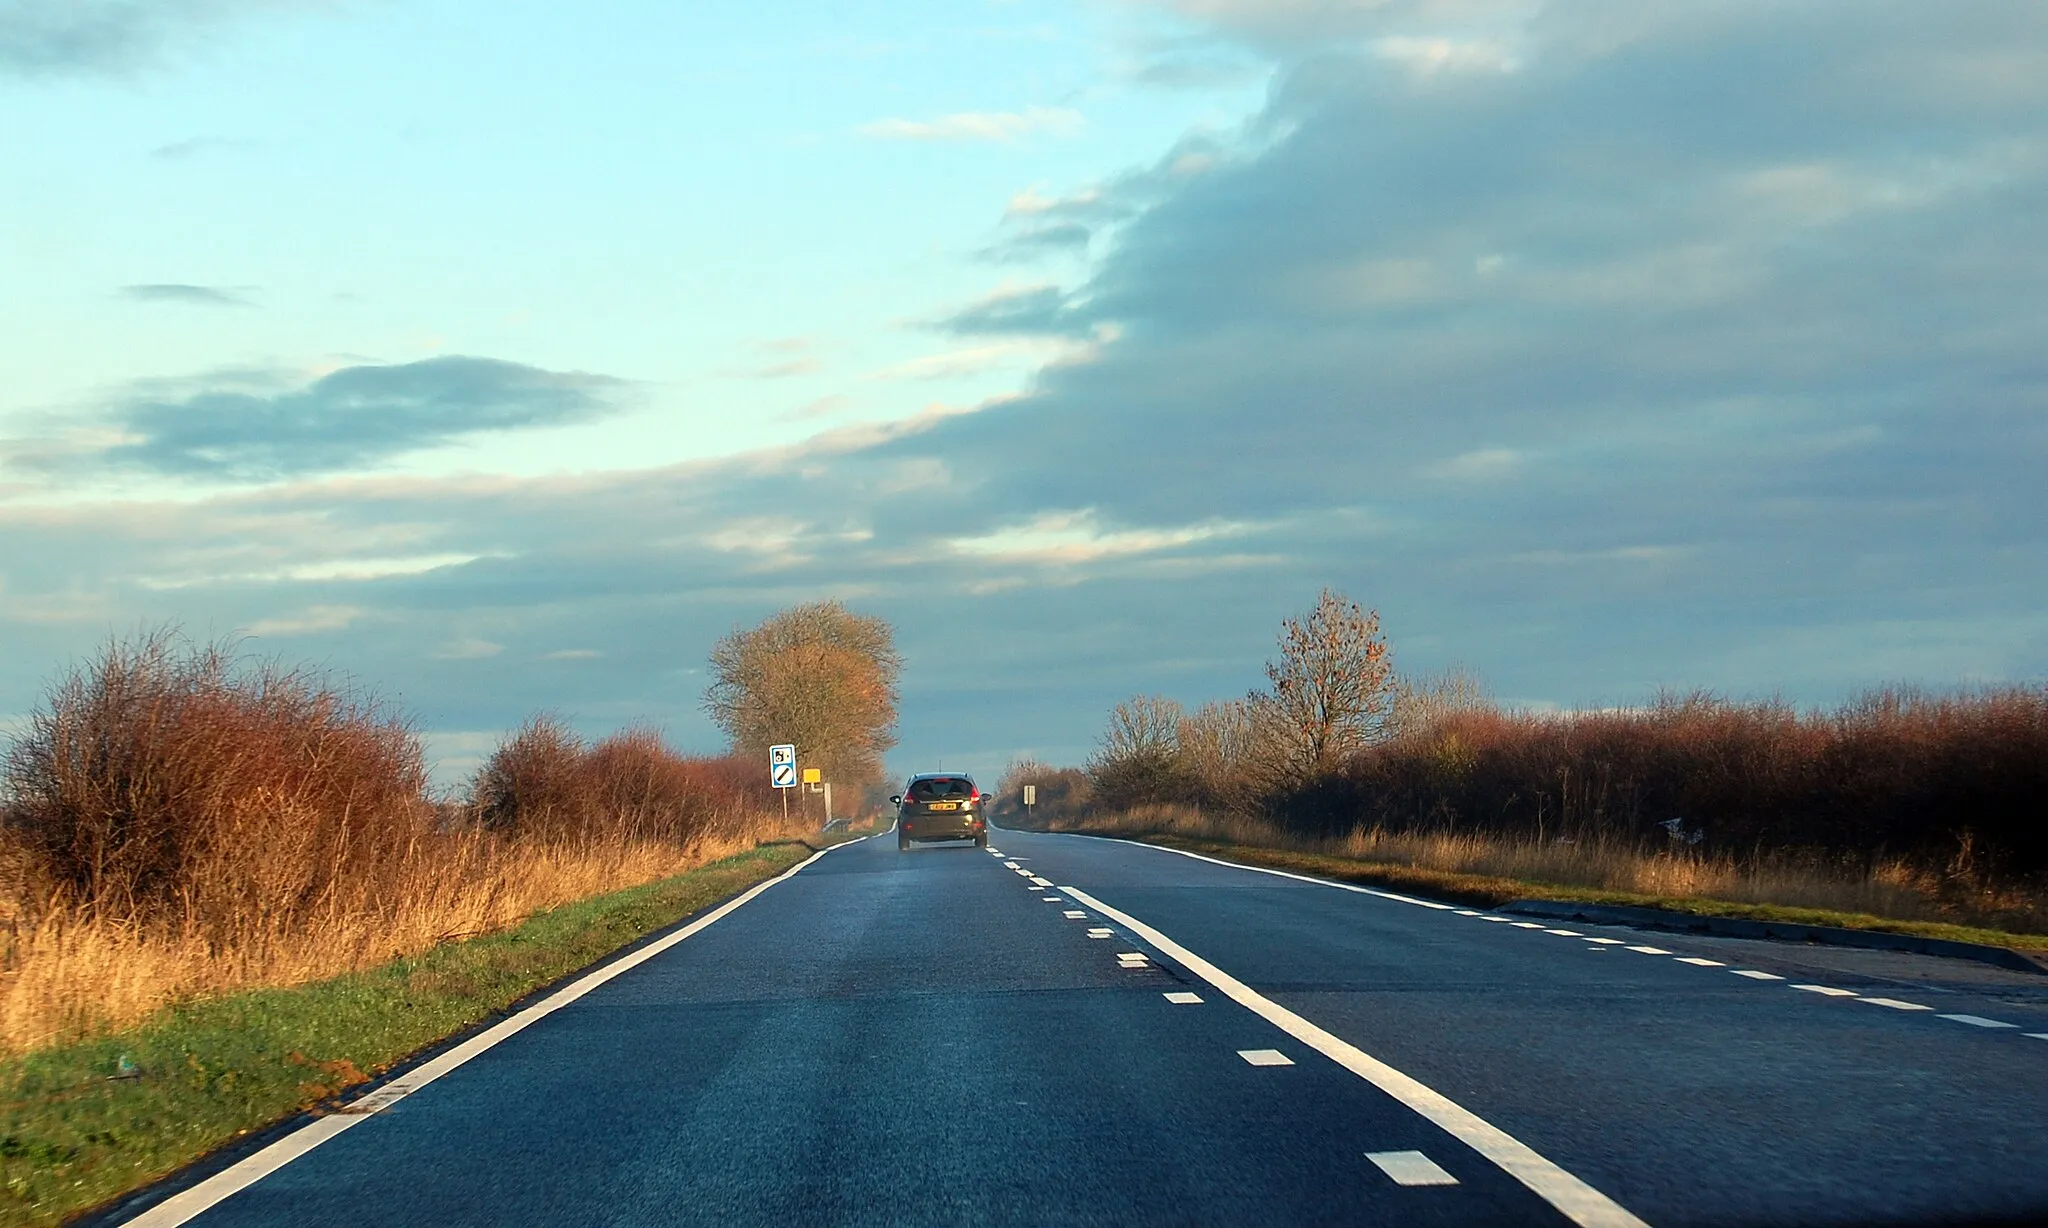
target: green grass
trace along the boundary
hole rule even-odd
[[[172,1007],[137,1029],[0,1060],[0,1226],[54,1224],[161,1177],[230,1141],[322,1103],[449,1035],[469,1028],[537,989],[603,958],[623,945],[785,870],[814,851],[803,844],[774,844],[669,879],[559,907],[502,933],[453,943],[366,972],[297,987],[259,990]],[[132,1067],[132,1078],[109,1078]]]
[[[1492,909],[1523,898],[1651,908],[1708,916],[1876,931],[1999,946],[2034,952],[2048,952],[2048,935],[2015,933],[1939,922],[1910,921],[1823,909],[1718,900],[1704,897],[1673,897],[1465,873],[1166,834],[1117,831],[1118,836],[1247,863],[1426,895],[1439,900]]]

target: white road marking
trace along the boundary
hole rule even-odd
[[[1855,991],[1814,984],[1794,984],[1789,986],[1797,990],[1815,993],[1832,997],[1856,997]]]
[[[1585,937],[1580,932],[1553,928],[1542,931],[1548,934],[1560,936]]]
[[[1480,916],[1481,914],[1475,910],[1464,909],[1456,911],[1456,915],[1463,916]]]
[[[1677,957],[1675,962],[1702,967],[1726,967],[1725,962],[1699,957]]]
[[[1756,970],[1748,970],[1737,969],[1731,970],[1733,975],[1761,981],[1778,981],[1787,979],[1778,975]]]
[[[1882,997],[1865,997],[1858,1000],[1868,1003],[1904,1011],[1923,1011],[1933,1009],[1925,1005]]]
[[[1625,948],[1631,951],[1652,955],[1670,955],[1671,951],[1644,945],[1630,945]]]
[[[1138,841],[1104,837],[1075,837],[1085,839],[1105,839],[1159,852],[1178,855],[1233,869],[1264,874],[1413,905],[1435,910],[1455,911],[1454,905],[1419,899],[1391,892],[1286,871],[1234,862],[1184,850]]]
[[[2025,1036],[2036,1039],[2048,1040],[2048,1032],[2039,1032],[2035,1033],[2024,1033]]]
[[[1585,939],[1589,943],[1603,946],[1612,945],[1624,945],[1624,940],[1601,937],[1589,937]]]
[[[1535,922],[1513,922],[1511,923],[1515,928],[1533,929],[1540,930],[1545,928],[1541,923]]]
[[[1249,1064],[1262,1067],[1275,1066],[1290,1066],[1294,1064],[1293,1060],[1277,1050],[1269,1049],[1238,1051],[1238,1055]]]
[[[1063,898],[1055,895],[1048,894],[1037,897],[1046,902],[1064,902]]]
[[[1403,1186],[1456,1186],[1458,1180],[1419,1151],[1396,1151],[1394,1152],[1366,1153],[1366,1157],[1396,1183]]]
[[[1096,939],[1106,939],[1112,936],[1112,930],[1105,928],[1093,928],[1088,931],[1088,937]]]
[[[861,841],[852,841],[819,851],[782,874],[757,885],[693,923],[581,977],[537,1003],[447,1051],[337,1112],[314,1120],[224,1170],[176,1194],[126,1222],[127,1228],[176,1228],[220,1202],[460,1066],[555,1011],[569,1005],[613,979],[676,946],[833,851]],[[363,1104],[363,1111],[349,1110]]]
[[[1014,870],[1018,870],[1022,868],[1014,861],[1005,861],[1004,863],[1005,867]]]
[[[1429,1087],[1260,994],[1155,929],[1069,886],[1067,894],[1128,927],[1157,950],[1241,1005],[1382,1090],[1488,1159],[1582,1228],[1648,1228],[1641,1219],[1523,1143]]]
[[[1203,1000],[1199,995],[1188,991],[1170,991],[1163,994],[1164,998],[1170,1003],[1179,1004],[1201,1004]]]
[[[1486,915],[1479,918],[1484,921],[1498,923],[1512,923],[1510,918]]]
[[[1063,914],[1066,918],[1075,919],[1081,919],[1087,916],[1086,912],[1082,910],[1065,910]]]
[[[1142,953],[1138,952],[1128,952],[1126,953],[1118,953],[1116,957],[1120,960],[1132,960],[1143,961],[1148,958]]]
[[[1940,1014],[1938,1018],[1983,1028],[2001,1029],[2016,1028],[2015,1024],[1967,1014]]]
[[[1040,877],[1033,877],[1030,881],[1035,885],[1043,887],[1050,887],[1054,885],[1051,880]]]

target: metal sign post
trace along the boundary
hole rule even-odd
[[[779,744],[770,747],[771,785],[781,793],[785,823],[788,817],[788,790],[797,786],[796,747],[792,744]]]

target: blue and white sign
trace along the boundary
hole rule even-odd
[[[798,782],[796,759],[796,747],[792,744],[783,744],[770,747],[771,783],[777,789],[796,787]]]

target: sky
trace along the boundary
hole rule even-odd
[[[1377,610],[1403,673],[1466,667],[1505,702],[1540,710],[1640,704],[1664,687],[1829,706],[1873,685],[2040,684],[2048,659],[2048,7],[2025,0],[1048,0],[522,5],[463,0],[0,0],[0,728],[104,641],[165,624],[326,671],[411,713],[447,786],[531,712],[561,712],[589,735],[650,723],[687,749],[721,748],[700,704],[711,643],[792,603],[833,598],[893,622],[906,663],[896,771],[962,768],[993,778],[1013,756],[1081,761],[1118,698],[1156,692],[1193,705],[1257,687],[1280,624],[1330,586]]]

